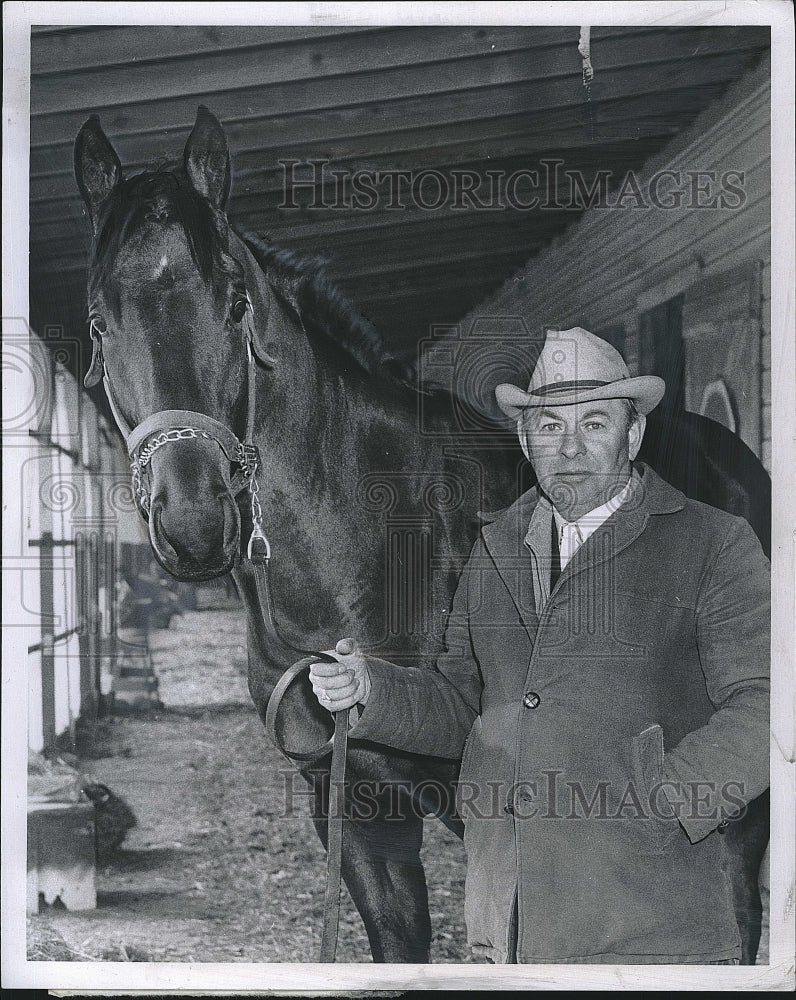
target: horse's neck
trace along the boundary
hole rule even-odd
[[[291,342],[302,359],[300,377],[293,382],[294,389],[283,397],[275,392],[276,379],[291,372],[259,373],[256,397],[256,442],[262,459],[259,481],[264,527],[272,547],[271,579],[279,626],[288,639],[300,647],[326,647],[346,634],[364,635],[383,609],[375,594],[383,584],[383,523],[361,498],[369,475],[379,476],[387,463],[394,465],[406,457],[415,431],[411,395],[402,409],[387,411],[366,379],[331,373],[310,352],[303,354],[306,345],[291,316],[277,297],[271,298],[266,341]],[[270,647],[262,628],[262,610],[250,566],[244,560],[236,575],[248,611],[251,667],[250,683],[257,691],[255,702],[266,698],[286,663],[280,651]],[[243,553],[250,528],[247,506],[243,506]],[[296,365],[296,358],[284,355],[277,360],[279,365]],[[274,413],[275,397],[285,399],[284,412]],[[404,455],[397,454],[399,441]]]

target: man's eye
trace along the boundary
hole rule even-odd
[[[604,426],[603,422],[597,421],[591,421],[586,424],[586,429],[592,431],[597,430],[601,430]]]
[[[547,423],[542,425],[540,429],[545,433],[555,433],[559,430],[561,425],[556,423]]]

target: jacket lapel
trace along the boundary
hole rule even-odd
[[[562,573],[553,593],[569,580],[582,573],[591,573],[597,567],[608,562],[636,540],[642,534],[651,515],[674,512],[682,508],[685,497],[663,480],[649,467],[641,463],[636,463],[635,470],[639,475],[634,478],[634,490],[630,497],[577,551]]]
[[[538,625],[538,614],[535,606],[531,557],[524,543],[529,521],[538,500],[538,491],[534,488],[521,496],[516,503],[482,528],[482,535],[486,548],[517,609],[520,617],[532,641],[535,637]]]
[[[553,591],[553,595],[572,577],[593,569],[611,559],[637,539],[644,529],[650,515],[673,512],[682,508],[686,497],[663,480],[650,467],[637,462],[634,467],[639,474],[637,486],[629,500],[588,539],[566,566]],[[496,515],[481,515],[488,522],[481,531],[487,550],[516,607],[522,621],[531,639],[535,639],[539,617],[534,598],[531,556],[524,544],[530,518],[539,500],[539,490],[535,487],[521,496],[508,510]]]

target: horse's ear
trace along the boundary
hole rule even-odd
[[[103,206],[122,177],[122,169],[118,156],[101,128],[98,116],[92,115],[81,128],[76,139],[74,151],[74,163],[76,180],[82,196],[88,208],[93,230],[97,231],[100,214]]]
[[[184,152],[184,165],[189,178],[194,188],[211,202],[216,209],[223,209],[230,190],[230,158],[225,133],[219,121],[203,104],[198,109],[195,125],[187,142]]]

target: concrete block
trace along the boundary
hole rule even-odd
[[[27,827],[28,839],[27,862],[27,911],[36,914],[43,904],[60,905],[69,910],[83,910],[97,908],[94,806],[89,802],[42,802],[30,801],[28,805]]]

